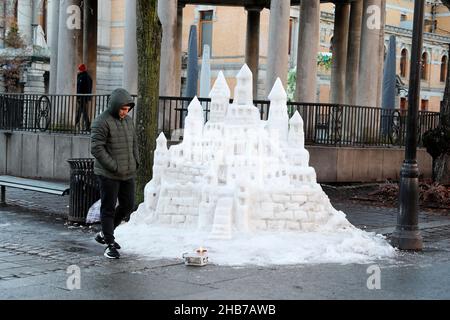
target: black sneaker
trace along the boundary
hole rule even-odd
[[[106,244],[102,231],[101,231],[96,234],[95,239],[98,243],[102,244]],[[114,245],[115,249],[121,249],[121,246],[116,242],[114,242]]]
[[[119,259],[120,257],[120,255],[116,248],[115,249],[114,244],[111,244],[107,246],[104,252],[104,256],[110,259]]]

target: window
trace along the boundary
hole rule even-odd
[[[406,115],[407,107],[407,98],[403,97],[401,98],[400,99],[400,114],[402,115]]]
[[[402,13],[400,16],[400,21],[402,22],[403,21],[407,21],[407,15]]]
[[[428,54],[429,53],[425,52],[422,54],[421,65],[421,79],[423,80],[427,80],[428,78]]]
[[[429,100],[421,99],[420,111],[426,111],[428,110]]]
[[[407,75],[407,51],[406,49],[402,49],[401,53],[400,64],[400,76],[402,77],[406,77]]]
[[[199,56],[203,56],[203,51],[204,45],[208,45],[209,46],[211,55],[212,55],[212,39],[213,17],[213,10],[210,10],[206,11],[200,11],[199,32],[199,43],[200,47],[198,51],[199,52]]]
[[[443,56],[441,60],[440,78],[441,83],[446,81],[447,71],[447,66],[448,60],[447,56]]]

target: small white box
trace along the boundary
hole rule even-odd
[[[190,266],[204,266],[208,264],[208,259],[207,250],[205,249],[201,249],[201,248],[196,250],[196,252],[192,253],[184,253],[183,256],[185,263],[185,265]]]

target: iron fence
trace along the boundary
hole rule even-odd
[[[303,118],[306,144],[314,144],[340,146],[403,146],[405,141],[407,112],[405,111],[346,105],[288,102],[288,112],[291,117],[297,110]],[[39,132],[78,134],[90,134],[89,126],[93,119],[107,108],[109,95],[43,95],[21,94],[0,94],[0,129]],[[176,140],[182,137],[182,131],[189,104],[192,99],[184,97],[159,97],[158,127],[160,132],[164,132],[170,140]],[[420,145],[423,133],[439,125],[440,113],[423,111],[419,113],[418,126],[418,136]],[[270,108],[270,101],[255,100],[254,105],[259,109],[261,120],[267,120]],[[203,107],[205,121],[208,121],[210,112],[210,99],[200,98],[199,100]],[[134,108],[130,114],[134,119]],[[133,99],[137,102],[137,96]]]
[[[290,118],[297,110],[302,117],[304,123],[305,143],[310,145],[314,144],[340,146],[404,146],[406,134],[406,128],[407,110],[391,110],[369,107],[316,103],[308,103],[288,102],[288,113]],[[184,126],[184,121],[191,98],[179,97],[160,97],[160,110],[159,129],[167,135],[170,139],[175,140],[179,137]],[[420,111],[418,122],[418,143],[421,144],[423,133],[438,126],[440,119],[440,113]],[[260,111],[261,120],[267,120],[270,109],[270,101],[255,100],[254,104]],[[210,99],[200,98],[199,100],[203,106],[205,122],[209,120],[210,106]],[[234,100],[230,99],[230,104]]]
[[[90,134],[90,125],[95,117],[107,109],[109,95],[47,95],[25,94],[0,94],[0,129],[6,130],[56,133],[79,134]],[[133,110],[129,115],[134,117]]]

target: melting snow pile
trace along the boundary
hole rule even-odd
[[[252,88],[252,74],[246,65],[238,72],[233,104],[229,104],[230,92],[222,72],[220,73],[210,94],[211,108],[208,122],[204,124],[204,110],[196,97],[189,105],[185,125],[183,142],[168,149],[164,134],[158,136],[153,168],[154,176],[145,188],[145,199],[136,212],[132,214],[130,222],[119,227],[115,234],[126,250],[154,258],[180,258],[183,252],[191,252],[200,246],[208,248],[210,261],[221,265],[318,263],[323,262],[361,263],[393,256],[395,251],[381,236],[359,230],[349,223],[343,212],[335,210],[316,179],[315,170],[309,166],[309,154],[304,145],[303,120],[298,112],[288,119],[286,92],[278,78],[269,96],[270,106],[268,121],[260,121],[260,111],[253,105]]]

